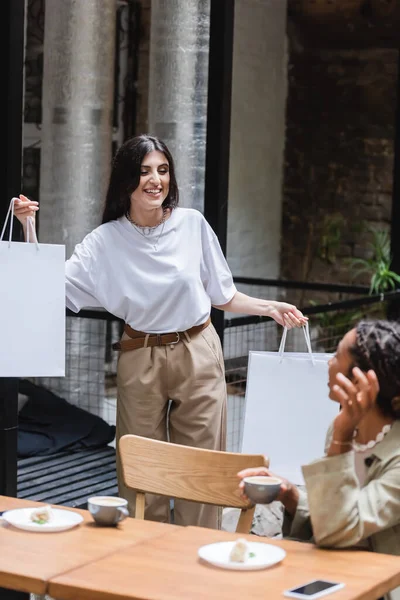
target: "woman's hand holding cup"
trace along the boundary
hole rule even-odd
[[[299,496],[297,487],[287,480],[274,474],[267,467],[260,467],[256,468],[251,468],[242,470],[237,474],[240,480],[239,486],[241,495],[245,500],[254,501],[246,495],[245,490],[246,484],[245,479],[253,477],[266,477],[271,478],[271,484],[279,481],[279,488],[277,491],[277,495],[272,499],[282,502],[287,512],[292,515],[296,512]]]

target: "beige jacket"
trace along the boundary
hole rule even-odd
[[[396,420],[386,437],[375,447],[364,485],[360,488],[354,465],[354,456],[352,451],[333,457],[325,457],[302,468],[305,481],[306,490],[300,490],[299,504],[293,520],[285,517],[283,529],[284,535],[307,541],[313,540],[318,546],[342,548],[360,545],[366,543],[372,551],[400,556],[400,420]],[[390,600],[400,600],[400,586],[389,595]]]

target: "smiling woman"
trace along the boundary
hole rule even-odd
[[[313,541],[320,546],[340,548],[358,547],[381,553],[400,556],[400,325],[397,321],[374,320],[362,320],[341,339],[335,355],[329,362],[329,379],[330,399],[339,403],[341,408],[328,431],[325,456],[302,467],[306,489],[299,488],[283,478],[278,497],[285,509],[283,534],[306,541]],[[246,469],[239,474],[241,493],[245,493],[245,482],[247,478],[261,475],[271,477],[272,473],[266,468]],[[400,587],[390,593],[390,600],[400,600]]]
[[[153,248],[157,250],[158,246],[158,242],[164,230],[164,224],[171,213],[171,209],[162,205],[168,196],[170,181],[169,164],[166,160],[165,155],[159,151],[153,151],[147,155],[146,164],[141,164],[140,181],[138,186],[134,191],[131,197],[131,205],[126,214],[127,218],[140,234],[145,236],[150,234],[152,230],[156,229],[162,226]],[[161,203],[162,216],[154,225],[144,226],[144,222],[151,223],[153,218],[157,216],[157,211],[160,207]],[[148,216],[149,211],[153,211],[154,215]]]
[[[219,338],[210,320],[211,306],[227,311],[269,316],[281,325],[297,328],[306,322],[306,317],[292,304],[253,298],[238,292],[215,233],[198,210],[178,207],[179,197],[173,158],[164,142],[154,136],[142,135],[126,140],[114,157],[101,225],[86,236],[66,264],[66,304],[75,313],[85,307],[102,307],[126,322],[122,339],[114,346],[119,352],[117,379],[118,394],[117,413],[117,439],[126,434],[134,434],[185,445],[218,450],[225,449],[226,388],[222,350]],[[175,500],[174,519],[177,524],[216,527],[220,524],[218,508]],[[166,498],[150,496],[146,506],[146,518],[161,521],[169,521],[169,502]],[[37,213],[38,204],[21,195],[15,206],[15,214],[26,229],[27,217]],[[131,515],[134,510],[134,494],[124,486],[116,446],[120,495],[128,499]]]

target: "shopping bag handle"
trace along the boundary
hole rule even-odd
[[[7,224],[10,219],[9,238],[9,242],[8,246],[10,249],[12,238],[13,225],[14,217],[14,203],[17,198],[12,198],[6,215],[2,231],[0,235],[0,241],[2,241]],[[30,230],[32,231],[34,242],[38,251],[40,249],[36,235],[33,219],[30,215],[27,219],[27,244],[30,240]]]
[[[308,352],[310,356],[312,363],[315,364],[311,346],[311,342],[308,321],[306,324],[301,326],[304,334]],[[288,330],[286,326],[284,328],[279,348],[278,353],[282,362],[284,353],[286,341],[287,333]]]

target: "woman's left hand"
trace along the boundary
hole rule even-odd
[[[223,305],[212,305],[217,308],[229,312],[271,317],[279,324],[290,329],[294,327],[300,327],[306,324],[308,320],[296,306],[285,302],[255,298],[238,291],[237,290],[232,299]]]
[[[308,317],[304,316],[302,312],[295,306],[291,304],[283,302],[273,301],[275,302],[271,302],[271,306],[269,310],[268,315],[272,318],[279,324],[290,329],[296,327],[300,327],[306,324],[308,320]]]
[[[342,409],[335,419],[334,426],[334,439],[349,439],[360,422],[371,409],[375,406],[376,400],[379,390],[379,383],[375,373],[372,369],[366,373],[362,371],[357,366],[352,369],[353,380],[351,380],[341,373],[338,373],[336,377],[337,382],[332,389],[332,394],[336,400],[340,403]]]

